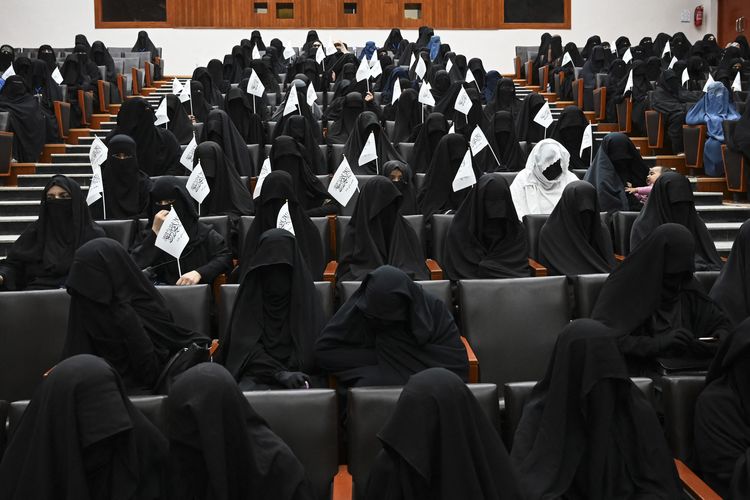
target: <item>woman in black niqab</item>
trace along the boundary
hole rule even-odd
[[[433,112],[428,115],[425,121],[420,128],[413,147],[411,156],[408,160],[409,165],[415,173],[424,173],[428,171],[434,154],[441,139],[448,133],[449,127],[446,118],[440,113]]]
[[[518,119],[522,106],[522,101],[516,97],[515,85],[510,78],[501,78],[496,85],[493,98],[487,104],[484,108],[485,117],[489,120],[499,111],[506,111],[510,112],[514,121]]]
[[[294,115],[300,115],[304,117],[313,136],[318,144],[322,143],[323,138],[321,130],[321,124],[319,119],[323,114],[313,114],[320,112],[319,108],[312,108],[307,102],[306,91],[307,93],[307,84],[301,80],[295,78],[287,93],[282,101],[277,108],[275,113],[271,121],[277,120],[272,140],[281,135],[287,121]],[[285,115],[283,114],[290,92],[296,92],[298,104],[297,110]]]
[[[223,65],[221,61],[217,59],[211,59],[207,64],[206,68],[211,77],[213,85],[216,88],[224,95],[230,88],[230,83],[224,79],[223,70]]]
[[[472,158],[479,170],[485,172],[508,171],[520,171],[525,168],[526,156],[521,149],[515,134],[515,128],[511,112],[507,111],[497,111],[494,115],[488,118],[489,126],[486,130],[486,135],[489,145]]]
[[[618,58],[612,61],[609,66],[606,87],[606,123],[617,123],[616,104],[621,98],[626,84],[629,71],[628,66],[623,60]]]
[[[48,182],[42,194],[38,220],[29,225],[10,248],[7,259],[0,261],[0,277],[2,277],[2,290],[29,290],[55,288],[63,286],[73,260],[73,256],[76,250],[87,241],[105,236],[104,231],[93,222],[85,199],[77,182],[62,175],[54,175]],[[54,185],[66,190],[67,196],[48,197],[48,193]]]
[[[736,124],[734,132],[731,136],[727,134],[726,139],[728,147],[734,151],[739,152],[744,156],[746,162],[750,162],[750,108],[746,100],[745,109],[742,116]]]
[[[0,465],[0,496],[9,500],[34,498],[40,500],[113,498],[151,500],[162,499],[166,489],[163,479],[168,451],[168,443],[158,430],[128,399],[122,381],[114,369],[103,359],[88,355],[79,355],[61,362],[54,367],[38,388],[20,420]]]
[[[684,497],[680,481],[656,413],[651,404],[629,378],[627,367],[618,349],[614,332],[600,323],[589,319],[577,319],[560,333],[544,378],[535,386],[525,407],[514,438],[511,459],[516,471],[520,489],[525,499],[536,500],[551,498],[581,499],[588,498],[655,498],[677,500]]]
[[[202,363],[184,372],[175,382],[163,407],[167,435],[169,442],[169,500],[241,500],[252,498],[283,500],[310,500],[314,498],[302,465],[290,449],[270,428],[264,419],[254,411],[227,370],[215,363]]]
[[[9,112],[9,131],[13,132],[12,156],[19,162],[34,163],[38,161],[46,142],[47,121],[39,103],[30,93],[24,80],[21,76],[13,75],[6,80],[4,85],[0,91],[0,111]]]
[[[551,131],[548,135],[559,142],[567,149],[570,154],[570,169],[587,169],[589,165],[590,152],[584,155],[586,160],[581,159],[580,150],[583,134],[589,123],[581,109],[576,106],[568,106],[563,109],[556,122],[551,127]]]
[[[37,52],[37,59],[44,61],[50,73],[57,67],[57,59],[54,51],[51,45],[45,44],[40,46]]]
[[[136,42],[130,51],[135,52],[149,52],[151,56],[150,62],[154,63],[154,69],[155,73],[153,76],[154,80],[162,79],[161,68],[160,64],[156,64],[156,60],[159,56],[159,51],[152,41],[151,41],[147,32],[142,30],[138,33]]]
[[[5,44],[0,47],[0,71],[4,72],[12,65],[15,58],[15,49],[9,45]]]
[[[229,116],[225,111],[218,109],[213,109],[209,114],[204,124],[199,142],[211,141],[220,145],[222,150],[231,161],[240,176],[248,176],[257,175],[258,171],[251,156],[244,139],[237,129]]]
[[[269,155],[272,170],[286,171],[292,178],[296,197],[303,209],[309,217],[318,216],[323,216],[335,213],[338,205],[331,201],[331,197],[319,178],[313,173],[306,158],[306,151],[303,146],[289,136],[282,135],[275,139]]]
[[[439,367],[448,369],[465,381],[468,377],[467,355],[451,312],[441,300],[427,293],[406,274],[395,267],[384,265],[367,274],[359,288],[327,324],[315,345],[315,360],[322,370],[336,376],[340,385],[345,387],[364,386],[404,385],[412,375],[428,368]]]
[[[203,87],[203,98],[208,105],[212,107],[221,107],[223,104],[223,98],[219,89],[214,83],[213,77],[206,67],[197,67],[193,72],[191,82],[196,81],[201,83]]]
[[[673,57],[675,57],[679,60],[683,60],[686,59],[689,53],[692,46],[683,32],[676,32],[672,37],[670,43],[670,48],[671,48]]]
[[[393,413],[378,435],[383,448],[378,455],[369,476],[365,498],[369,500],[396,500],[418,498],[441,500],[464,498],[479,500],[521,499],[521,497],[507,451],[492,423],[485,414],[472,393],[458,376],[443,368],[430,368],[410,377],[403,390]]]
[[[224,109],[229,116],[234,125],[246,144],[258,144],[262,147],[266,144],[265,130],[263,125],[264,119],[267,119],[267,109],[263,99],[252,95],[246,92],[246,88],[248,83],[248,79],[243,79],[239,86],[230,88],[226,94],[224,102]]]
[[[326,112],[326,119],[335,121],[329,126],[326,142],[330,145],[335,144],[345,144],[355,128],[359,115],[363,113],[367,108],[363,96],[358,92],[354,91],[347,94],[343,97],[339,98],[334,101]]]
[[[422,106],[418,101],[418,94],[416,90],[412,89],[405,89],[402,92],[395,106],[395,124],[393,136],[389,138],[392,143],[407,142],[415,128],[422,123]]]
[[[311,131],[306,125],[306,120],[301,115],[292,115],[286,120],[282,131],[282,135],[291,137],[305,149],[302,153],[305,160],[309,166],[311,171],[316,175],[323,175],[328,174],[328,166],[322,152]]]
[[[580,52],[581,57],[585,60],[588,60],[592,53],[594,47],[602,44],[601,39],[599,35],[595,35],[588,38],[586,44]]]
[[[750,316],[750,221],[746,221],[742,225],[736,237],[728,258],[710,292],[710,296],[722,309],[733,325],[737,325]]]
[[[297,245],[294,235],[283,229],[274,228],[263,233],[241,279],[228,328],[222,340],[222,362],[243,390],[288,389],[300,389],[312,383],[311,375],[315,375],[314,343],[325,325],[323,309],[311,275]],[[316,380],[315,386],[327,387],[326,380]]]
[[[186,145],[190,143],[194,136],[194,128],[193,123],[184,107],[177,96],[170,94],[166,94],[163,99],[166,99],[167,116],[169,120],[167,127],[174,135],[179,144]]]
[[[201,215],[228,215],[236,225],[240,216],[253,214],[254,208],[252,197],[248,188],[218,143],[211,141],[204,141],[196,148],[194,163],[200,162],[211,191],[201,205]]]
[[[653,186],[651,193],[645,206],[634,223],[631,233],[630,244],[631,250],[635,248],[660,225],[667,223],[676,223],[688,228],[695,241],[695,267],[697,271],[716,270],[721,270],[722,263],[712,239],[705,224],[696,212],[692,189],[688,178],[676,172],[667,172],[661,174]]]
[[[684,151],[682,128],[685,123],[685,117],[688,109],[703,95],[702,91],[698,92],[692,92],[683,90],[680,76],[672,69],[666,69],[659,77],[656,87],[651,95],[650,102],[652,108],[662,114],[666,122],[667,133],[665,139],[669,140],[665,147],[670,147],[674,154],[678,154]]]
[[[522,103],[521,108],[518,114],[515,118],[516,134],[518,140],[530,143],[535,143],[539,142],[545,138],[545,129],[539,124],[534,121],[534,119],[541,108],[545,103],[545,99],[539,93],[533,92],[525,97]]]
[[[571,276],[583,274],[608,273],[615,267],[615,261],[611,238],[607,229],[601,221],[596,189],[586,181],[575,181],[566,186],[558,203],[541,229],[539,236],[539,245],[540,263],[549,269],[551,275],[564,275]]]
[[[401,215],[418,215],[419,211],[416,200],[416,191],[415,178],[409,165],[398,160],[392,160],[385,163],[383,167],[383,175],[390,180],[402,195],[402,200],[400,206],[400,211]]]
[[[183,107],[190,117],[197,122],[204,123],[213,107],[205,100],[205,95],[203,85],[201,82],[194,80],[190,80],[191,94],[191,100],[183,103]]]
[[[466,279],[509,278],[529,276],[527,240],[524,229],[518,218],[506,180],[498,174],[486,174],[479,178],[477,184],[470,192],[454,216],[444,241],[443,260],[440,264],[445,269],[447,277],[452,280]]]
[[[355,174],[364,175],[378,175],[382,173],[384,164],[388,161],[393,160],[404,161],[400,154],[396,151],[382,127],[375,113],[369,111],[365,111],[357,117],[357,122],[344,147],[344,155]],[[371,133],[374,135],[377,158],[363,165],[359,165],[359,157]]]
[[[50,71],[47,65],[44,61],[37,59],[33,59],[31,69],[31,92],[38,101],[42,112],[44,116],[46,128],[45,133],[45,142],[48,144],[62,142],[59,136],[57,123],[54,108],[54,101],[62,101],[62,91],[60,87],[53,79]]]
[[[94,64],[105,67],[105,80],[111,83],[116,83],[117,75],[113,59],[104,43],[100,41],[95,41],[91,47],[90,56]]]
[[[391,52],[395,54],[397,51],[400,44],[403,39],[400,29],[394,27],[390,32],[387,38],[382,47],[386,50]],[[395,56],[398,57],[398,55]]]

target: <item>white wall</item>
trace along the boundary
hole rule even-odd
[[[573,41],[581,46],[591,34],[597,34],[613,43],[617,36],[626,35],[634,45],[645,35],[655,37],[658,32],[672,33],[682,31],[693,41],[717,30],[717,0],[572,0],[572,30],[548,30],[562,36],[564,42]],[[84,33],[90,41],[101,40],[108,46],[131,46],[136,39],[137,29],[94,29],[94,0],[39,0],[32,2],[25,0],[1,0],[3,5],[3,18],[0,33],[0,43],[7,43],[15,47],[36,47],[47,42],[54,47],[72,46],[75,33]],[[168,74],[190,74],[196,66],[205,65],[210,58],[222,58],[243,38],[249,38],[250,30],[172,29],[148,29],[150,36],[156,45],[162,48]],[[515,45],[538,45],[542,30],[437,30],[444,43],[449,43],[454,51],[482,59],[486,70],[496,69],[502,72],[511,72]],[[362,47],[365,41],[373,39],[379,45],[386,39],[389,30],[318,30],[321,39],[327,41],[330,35]],[[262,29],[262,35],[267,44],[274,36],[297,47],[304,42],[306,30],[280,30]],[[705,7],[703,26],[697,30],[692,23],[680,23],[680,14],[683,9],[693,10],[699,3]],[[403,36],[413,41],[416,37],[416,30],[402,30]]]

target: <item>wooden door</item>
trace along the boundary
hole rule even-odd
[[[750,1],[746,0],[721,0],[718,4],[719,13],[718,32],[718,40],[721,47],[723,47],[728,43],[734,41],[738,35],[743,34],[747,37],[750,37]]]

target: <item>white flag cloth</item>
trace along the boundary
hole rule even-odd
[[[449,129],[448,133],[451,134],[455,133],[455,123],[452,123],[450,128]]]
[[[277,228],[285,229],[294,235],[295,233],[289,209],[289,205],[288,200],[281,208],[277,216]]]
[[[174,78],[172,84],[172,94],[176,96],[177,96],[182,92],[183,86],[180,81],[176,78]]]
[[[210,192],[210,188],[209,186],[200,162],[198,162],[192,172],[187,181],[186,187],[191,196],[200,204]]]
[[[466,90],[462,86],[460,89],[454,104],[454,109],[460,112],[467,116],[470,110],[472,106],[472,102]]]
[[[734,79],[731,87],[733,91],[737,92],[741,92],[742,91],[740,73],[738,70]]]
[[[298,94],[296,88],[292,85],[288,94],[288,97],[283,112],[283,116],[287,116],[289,114],[296,112],[299,105]]]
[[[253,60],[259,60],[261,59],[261,55],[257,46],[258,45],[254,45],[252,51],[251,56]]]
[[[562,66],[564,66],[569,63],[572,63],[572,58],[569,52],[565,52],[563,56],[562,62]]]
[[[409,60],[408,64],[408,68],[411,68],[414,63],[414,53],[412,52],[410,52]]]
[[[261,193],[262,187],[264,180],[271,171],[270,158],[266,158],[263,163],[262,167],[258,176],[253,193],[253,200],[259,197]]]
[[[108,154],[108,148],[100,138],[97,135],[91,144],[89,152],[89,156],[90,162],[92,166],[99,166],[104,163],[107,158]]]
[[[687,68],[685,68],[682,73],[681,80],[681,84],[683,85],[687,82],[689,81],[689,74]]]
[[[296,54],[294,50],[289,43],[287,43],[284,48],[283,55],[284,59],[289,59],[295,56]]]
[[[402,92],[400,82],[398,78],[396,78],[394,83],[391,101],[391,104],[395,103],[399,98]]]
[[[430,90],[430,85],[425,81],[421,86],[419,91],[418,102],[427,105],[431,106],[435,106],[435,100]]]
[[[673,56],[669,64],[668,69],[673,69],[674,64],[679,60],[677,58]]]
[[[544,103],[544,104],[537,113],[533,120],[535,122],[543,126],[546,130],[554,121],[552,116],[548,101]]]
[[[377,51],[376,51],[372,53],[368,59],[368,64],[371,69],[374,65],[377,60],[378,62],[377,55]]]
[[[633,81],[633,71],[632,68],[629,72],[626,84],[624,89],[624,93],[629,92],[627,91],[632,91],[634,82]]]
[[[711,74],[709,72],[708,77],[708,78],[703,88],[703,91],[704,93],[708,91],[709,86],[715,82]]]
[[[317,101],[317,95],[316,90],[312,82],[311,81],[308,85],[306,96],[307,103],[310,107],[311,106]]]
[[[363,148],[360,154],[358,161],[358,165],[361,166],[366,164],[372,161],[377,159],[377,152],[375,139],[374,132],[371,131]]]
[[[471,69],[467,69],[465,77],[465,82],[467,83],[471,83],[476,81],[472,70]]]
[[[366,57],[363,57],[360,63],[356,73],[356,81],[358,82],[369,79],[370,74],[370,69]]]
[[[60,71],[57,65],[51,75],[53,79],[58,85],[62,84],[63,80],[63,78]]]
[[[189,101],[191,97],[191,87],[190,85],[191,81],[187,80],[185,85],[183,87],[178,97],[181,103],[183,103]]]
[[[9,66],[3,74],[1,78],[4,80],[6,80],[10,77],[15,75],[16,73],[15,72],[12,64],[9,65]]]
[[[257,97],[262,97],[265,90],[265,87],[257,74],[253,68],[250,78],[248,80],[246,91],[250,94]]]
[[[622,60],[626,63],[630,62],[632,59],[632,54],[630,48],[628,48],[625,52],[622,57]]]
[[[489,145],[488,141],[485,135],[479,126],[476,126],[473,131],[471,135],[469,143],[471,150],[473,156],[475,156],[486,147]]]
[[[326,56],[325,50],[322,45],[316,49],[315,58],[315,59],[318,64],[322,64]]]
[[[358,187],[358,180],[351,168],[345,156],[334,174],[329,185],[328,191],[337,202],[342,206],[346,206]]]
[[[592,125],[589,123],[584,130],[580,149],[579,153],[579,157],[583,155],[583,151],[587,148],[591,147],[593,143],[593,134]]]
[[[159,248],[178,259],[189,241],[189,237],[180,220],[176,210],[173,209],[169,211],[156,237],[155,247]]]
[[[452,183],[452,188],[454,192],[460,191],[460,190],[476,184],[476,177],[472,165],[471,152],[468,148],[458,169],[455,177]]]
[[[197,143],[196,139],[194,135],[190,142],[186,147],[181,156],[180,161],[183,166],[189,170],[193,171],[193,165],[195,152],[197,148]]]
[[[662,57],[668,53],[671,54],[671,46],[669,40],[666,41],[668,42],[666,42],[662,53],[661,56]]]
[[[423,58],[420,56],[418,59],[415,69],[415,73],[420,79],[424,79],[424,75],[425,75],[427,70],[426,65]]]
[[[379,60],[375,58],[376,53],[373,53],[373,59],[375,59],[375,61],[372,65],[370,69],[370,75],[372,78],[376,78],[382,74],[382,68]]]
[[[450,70],[453,66],[453,63],[449,58],[445,65],[445,70],[448,72],[450,72]]]
[[[93,173],[90,183],[87,195],[86,201],[89,206],[98,200],[103,197],[103,183],[102,178],[101,169],[100,165],[92,165],[92,169]]]
[[[336,54],[337,50],[333,41],[332,38],[329,37],[328,43],[325,48],[325,53],[328,55]]]
[[[165,124],[169,122],[169,119],[167,115],[167,99],[163,98],[157,109],[155,113],[155,119],[154,125],[157,126]]]

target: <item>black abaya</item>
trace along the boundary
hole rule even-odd
[[[187,112],[177,96],[169,94],[164,97],[166,100],[167,116],[169,120],[167,127],[174,135],[179,144],[187,146],[194,137],[194,129],[193,124]]]
[[[545,128],[533,120],[545,103],[545,99],[538,93],[532,92],[525,97],[518,115],[515,119],[516,133],[517,139],[529,143],[537,143],[545,138]]]
[[[378,120],[377,116],[374,112],[365,111],[357,117],[357,121],[353,130],[344,146],[344,155],[355,174],[366,175],[378,175],[382,173],[384,164],[389,161],[394,160],[404,161],[400,154],[394,148]],[[359,166],[360,155],[371,133],[374,135],[377,159]]]
[[[411,156],[407,161],[415,173],[424,173],[428,171],[435,151],[442,137],[448,133],[449,128],[446,118],[440,113],[430,113],[420,128],[419,132],[415,140]]]
[[[282,135],[291,137],[304,147],[302,153],[313,174],[318,175],[328,174],[328,166],[322,152],[309,127],[306,126],[306,120],[301,115],[292,115],[285,121],[282,132]]]
[[[252,196],[247,186],[242,180],[236,169],[219,144],[212,141],[205,141],[200,144],[196,150],[194,161],[200,163],[209,185],[211,191],[201,205],[201,215],[228,215],[233,218],[245,215],[251,215],[254,210]]]
[[[211,141],[216,143],[220,146],[224,153],[230,160],[240,176],[248,176],[257,175],[258,171],[251,156],[244,139],[226,112],[219,109],[213,109],[209,113],[202,130],[199,142]]]
[[[750,316],[750,267],[750,222],[746,221],[741,227],[735,239],[728,259],[710,292],[710,296],[721,308],[732,323],[736,326]]]
[[[417,194],[414,175],[409,165],[397,160],[392,160],[385,163],[383,167],[383,176],[390,179],[402,195],[402,200],[400,206],[400,211],[401,215],[415,215],[419,213],[416,198]],[[396,175],[394,171],[400,172],[400,176],[397,180],[393,179]]]
[[[18,162],[27,163],[37,163],[46,142],[46,119],[38,101],[30,94],[22,77],[15,75],[8,78],[0,91],[0,112],[9,112],[9,131],[13,133],[12,155]]]
[[[307,150],[290,136],[281,135],[275,139],[269,155],[272,170],[279,170],[287,172],[292,178],[296,197],[304,211],[311,217],[328,215],[336,212],[337,204],[331,201],[331,197],[320,180],[312,171],[306,157]],[[314,147],[319,150],[316,144]]]
[[[522,101],[516,98],[515,87],[513,81],[509,78],[501,78],[497,83],[495,88],[493,97],[484,108],[484,112],[487,119],[491,120],[495,113],[499,111],[506,111],[510,112],[514,123],[518,119],[522,106]]]
[[[485,148],[474,157],[474,161],[480,171],[488,172],[505,171],[521,171],[525,166],[526,158],[515,135],[515,129],[511,111],[498,111],[492,116],[488,117],[489,126],[485,133],[489,146]]]
[[[584,132],[589,123],[581,109],[576,106],[567,106],[562,111],[548,133],[549,137],[558,141],[567,149],[570,154],[570,163],[569,168],[574,169],[587,169],[589,166],[590,151],[583,154],[586,160],[582,159],[580,149]]]

